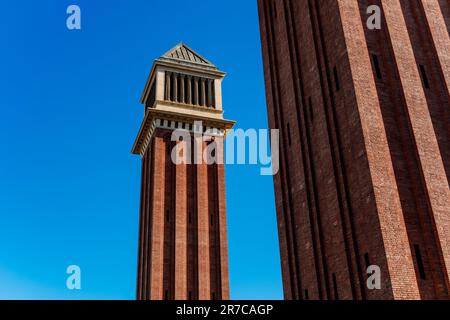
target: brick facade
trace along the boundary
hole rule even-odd
[[[450,73],[449,6],[447,1],[432,0],[410,1],[350,0],[346,1],[284,0],[258,0],[269,122],[270,127],[280,129],[280,171],[274,178],[285,299],[449,299],[450,253]],[[381,8],[382,30],[369,30],[366,26],[368,6],[376,4]],[[381,270],[381,290],[369,290],[366,285],[368,265],[378,265]]]

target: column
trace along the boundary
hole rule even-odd
[[[188,212],[187,203],[187,165],[184,163],[175,165],[175,172],[177,184],[175,194],[175,272],[175,295],[174,293],[175,300],[188,300],[187,287],[187,238],[187,216]],[[186,141],[177,141],[177,147],[184,148],[181,150],[186,150]],[[187,155],[181,155],[181,157],[185,157]]]
[[[163,287],[163,273],[164,267],[163,263],[164,243],[164,222],[165,224],[164,214],[165,168],[165,164],[166,150],[163,138],[159,137],[155,137],[154,148],[152,155],[154,161],[151,177],[153,179],[152,198],[151,207],[152,205],[151,242],[150,251],[145,254],[151,255],[150,264],[150,300],[161,300],[164,298]]]
[[[191,97],[192,89],[192,78],[189,74],[187,77],[187,99],[186,103],[188,104],[192,104],[192,95]]]
[[[199,300],[208,300],[211,298],[210,287],[210,256],[209,252],[210,248],[209,243],[209,219],[208,196],[208,179],[207,164],[202,162],[203,163],[197,165],[197,192],[198,234],[198,296]],[[202,142],[201,137],[197,142],[198,149],[197,152],[197,157],[202,158],[202,147],[200,146],[206,147],[206,142]]]
[[[180,103],[185,103],[185,77],[184,75],[180,75]]]
[[[229,281],[228,258],[227,228],[226,213],[226,205],[225,182],[225,176],[223,160],[224,159],[223,150],[224,146],[223,137],[217,137],[215,140],[217,144],[217,159],[221,159],[221,162],[216,165],[217,173],[217,196],[219,213],[218,211],[219,221],[219,248],[220,266],[219,264],[220,272],[220,288],[221,290],[220,295],[222,300],[229,300]]]
[[[203,106],[205,106],[206,102],[206,94],[205,79],[201,78],[201,101],[200,105]]]
[[[171,99],[170,95],[171,85],[171,74],[170,72],[166,72],[165,87],[165,100],[166,100],[170,101]]]
[[[155,99],[160,101],[163,100],[164,100],[165,90],[165,80],[166,78],[165,71],[160,69],[161,68],[157,68],[156,75],[156,86]]]
[[[200,103],[199,104],[198,87],[198,81],[199,81],[198,77],[194,77],[194,91],[193,104],[195,105],[199,105]]]
[[[173,73],[173,101],[178,102],[178,75],[177,73]]]
[[[150,237],[151,233],[152,225],[152,220],[151,216],[152,212],[152,199],[153,195],[152,182],[152,175],[154,171],[154,160],[153,147],[149,146],[146,151],[145,186],[145,193],[142,198],[143,198],[145,211],[144,210],[145,219],[145,223],[143,233],[144,238],[143,243],[143,251],[144,259],[142,267],[143,267],[143,272],[142,299],[147,300],[150,298],[151,286],[150,279],[151,281],[151,254],[152,242]]]
[[[139,258],[137,278],[138,278],[137,285],[137,300],[143,300],[144,298],[147,283],[146,279],[147,273],[146,275],[147,251],[146,252],[147,229],[148,225],[147,220],[147,210],[146,201],[148,193],[147,190],[147,183],[149,174],[147,169],[149,160],[148,157],[148,150],[142,159],[141,182],[140,208],[139,231]]]
[[[215,109],[220,110],[222,110],[222,94],[221,87],[222,79],[215,79],[214,82],[214,105]]]

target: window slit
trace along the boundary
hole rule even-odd
[[[417,264],[419,272],[420,277],[422,280],[426,280],[426,276],[425,272],[424,267],[422,256],[419,245],[415,244],[414,247],[416,259]]]
[[[426,89],[429,89],[430,87],[429,82],[424,65],[419,65],[419,67],[423,84]]]
[[[378,56],[375,54],[373,54],[372,57],[375,70],[377,78],[378,79],[382,79],[382,75],[379,62]]]
[[[335,82],[336,91],[339,91],[340,90],[340,86],[338,74],[336,66],[333,69],[334,78]]]

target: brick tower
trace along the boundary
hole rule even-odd
[[[258,0],[270,128],[280,128],[280,173],[274,177],[285,299],[449,299],[450,255],[450,94],[450,5],[448,1],[432,0],[403,1],[359,0],[324,1],[308,0]],[[369,265],[378,265],[381,271],[381,290],[371,290],[366,286],[367,277],[366,270]],[[381,14],[381,29],[369,30],[366,22],[374,11],[367,11],[370,5],[377,5]]]
[[[155,61],[140,101],[145,105],[145,116],[133,148],[132,153],[142,155],[142,176],[139,240],[137,287],[137,300],[159,300],[163,299],[190,300],[229,299],[229,290],[227,244],[224,165],[219,163],[210,164],[193,162],[194,154],[211,143],[215,143],[218,151],[223,144],[223,138],[234,122],[223,119],[221,84],[225,74],[204,58],[182,43]],[[176,144],[182,144],[188,150],[192,150],[192,154],[183,156],[192,161],[177,162],[172,161],[172,153]],[[172,134],[175,129],[194,137],[194,133],[204,137],[195,147],[194,140],[181,139],[173,141]]]

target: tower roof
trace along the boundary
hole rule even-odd
[[[192,64],[201,67],[212,68],[217,69],[217,67],[209,61],[199,54],[190,48],[185,44],[181,42],[176,46],[164,54],[159,60],[169,60],[173,62],[182,63]]]
[[[154,62],[141,97],[141,103],[144,103],[156,75],[155,71],[158,68],[174,70],[182,72],[192,72],[198,75],[204,75],[213,78],[223,78],[226,74],[219,70],[216,66],[182,42],[157,59]]]

